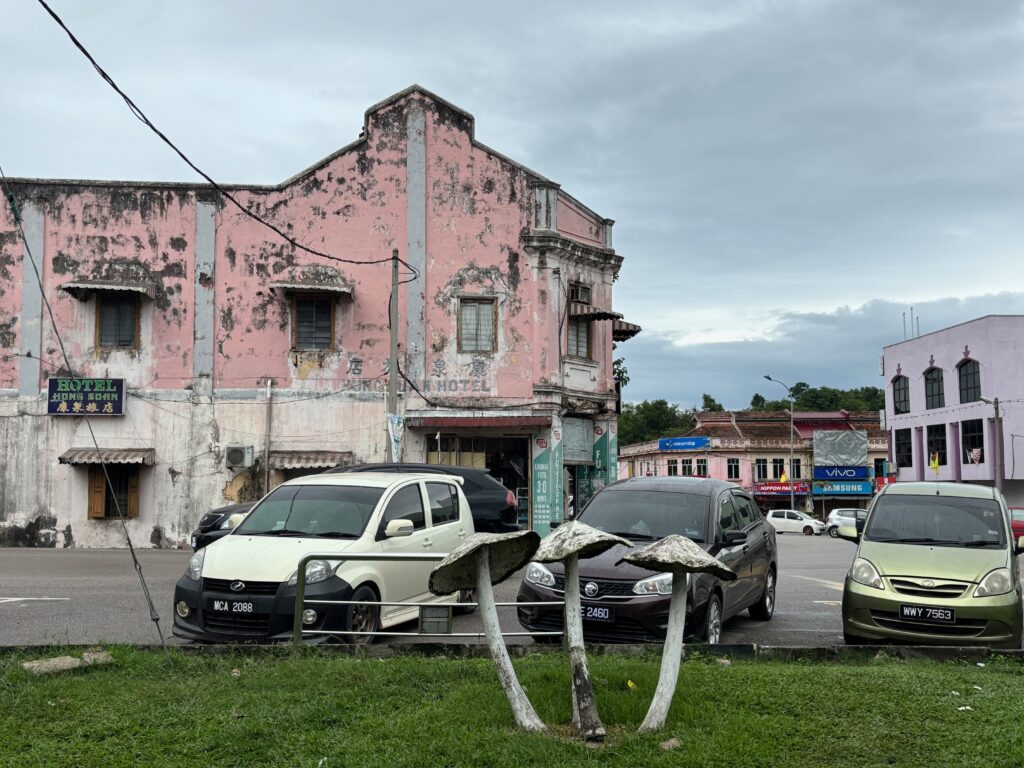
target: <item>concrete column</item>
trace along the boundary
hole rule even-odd
[[[19,396],[38,396],[40,392],[40,356],[42,349],[42,317],[43,311],[42,290],[32,265],[33,261],[41,279],[45,279],[44,226],[44,215],[40,207],[33,203],[28,203],[21,209],[22,225],[27,243],[22,266],[22,303],[19,321]]]
[[[925,470],[929,463],[930,459],[925,450],[924,445],[924,427],[914,427],[914,434],[916,453],[917,454],[915,463],[916,473],[916,480],[921,481],[925,480]]]
[[[215,222],[216,206],[209,202],[196,202],[195,266],[194,282],[195,304],[193,315],[194,331],[193,360],[194,387],[212,391],[215,333]]]
[[[425,377],[426,363],[425,330],[425,299],[428,277],[426,269],[426,182],[425,113],[420,102],[412,102],[407,115],[407,175],[406,186],[407,208],[407,253],[402,257],[420,271],[420,279],[407,285],[406,304],[406,355],[409,370],[404,372],[413,380],[421,380]]]
[[[960,444],[960,427],[959,423],[955,422],[950,424],[947,446],[947,461],[951,467],[954,482],[962,482],[962,465],[963,459],[962,450]]]

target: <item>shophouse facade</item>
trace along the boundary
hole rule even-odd
[[[612,344],[640,331],[612,310],[613,286],[623,259],[612,247],[612,223],[563,191],[558,184],[475,141],[473,116],[416,85],[368,109],[359,139],[278,186],[224,186],[242,206],[321,256],[296,247],[233,205],[211,185],[10,179],[0,209],[0,543],[52,546],[121,546],[118,505],[137,544],[181,546],[203,512],[224,503],[254,499],[282,480],[341,464],[381,461],[386,458],[385,395],[389,378],[389,304],[393,250],[405,262],[397,295],[402,459],[486,466],[518,495],[523,523],[543,533],[561,516],[567,494],[586,495],[615,477],[617,393],[612,371]]]
[[[1005,497],[1011,506],[1024,506],[1024,315],[990,315],[884,347],[881,370],[886,383],[886,421],[890,436],[891,457],[899,480],[932,480],[963,482],[993,486],[1001,474]],[[996,423],[994,401],[1000,401],[1000,422]]]
[[[646,475],[665,476],[703,476],[733,482],[752,493],[762,509],[789,508],[792,502],[796,508],[821,517],[837,507],[864,507],[886,474],[887,440],[877,412],[794,412],[791,426],[788,412],[729,411],[694,413],[696,424],[688,434],[620,447],[619,479]],[[815,437],[838,432],[859,432],[866,443],[866,460],[857,467],[839,466],[815,450]],[[827,461],[828,465],[818,466],[815,462]]]

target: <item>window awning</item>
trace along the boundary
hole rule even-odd
[[[94,292],[131,292],[141,294],[152,300],[156,297],[156,284],[152,282],[89,281],[72,281],[61,284],[60,288],[80,301],[87,301]]]
[[[571,302],[569,308],[569,317],[588,320],[621,320],[624,315],[607,309],[603,309],[590,305],[577,302]]]
[[[550,426],[552,421],[550,416],[536,415],[507,416],[451,416],[429,417],[408,417],[406,421],[407,426],[411,428],[483,428],[533,426]]]
[[[155,449],[151,448],[138,449],[72,448],[60,455],[58,461],[63,464],[75,465],[92,464],[136,464],[151,466],[155,463]]]
[[[612,333],[613,341],[625,341],[637,335],[642,330],[641,326],[617,318],[613,323],[613,328]]]
[[[334,451],[275,451],[271,450],[269,460],[269,465],[271,469],[281,470],[315,468],[329,468],[337,466],[347,466],[354,463],[354,454],[349,451],[342,452]]]
[[[340,296],[353,296],[353,289],[348,283],[327,283],[291,281],[277,281],[270,284],[272,289],[286,293],[325,293],[334,294]]]
[[[349,280],[338,270],[332,267],[324,265],[308,265],[304,267],[291,270],[270,283],[272,289],[283,293],[312,292],[334,294],[338,298],[353,295],[353,287]]]

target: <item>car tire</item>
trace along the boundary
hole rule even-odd
[[[806,536],[810,536],[814,534],[814,529],[810,526],[808,525],[803,528],[803,534]]]
[[[458,614],[471,614],[475,612],[477,608],[476,604],[476,593],[475,589],[465,589],[459,591],[456,596],[457,602],[464,603],[474,603],[474,605],[456,608],[454,612]]]
[[[769,621],[773,616],[775,608],[776,592],[776,576],[774,568],[770,568],[766,576],[764,589],[757,603],[749,607],[748,612],[751,618],[761,621]]]
[[[368,645],[374,641],[375,635],[357,634],[357,632],[375,632],[380,630],[380,605],[369,605],[376,602],[380,599],[373,588],[363,583],[353,593],[351,599],[354,603],[367,603],[363,605],[354,604],[349,606],[346,621],[346,630],[353,633],[345,636],[346,642],[355,645]]]
[[[828,529],[828,535],[833,538],[838,538],[838,526],[830,526]]]
[[[721,638],[722,622],[722,600],[718,593],[711,593],[706,607],[703,626],[700,633],[700,639],[704,642],[711,645],[715,645],[719,644]]]

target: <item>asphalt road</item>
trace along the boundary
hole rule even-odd
[[[53,549],[0,549],[0,646],[50,644],[124,643],[143,644],[160,642],[127,550]],[[842,643],[840,606],[842,583],[857,548],[851,543],[822,536],[809,538],[798,534],[778,535],[780,568],[775,618],[766,624],[741,616],[726,624],[721,642],[811,646]],[[137,554],[165,636],[172,645],[182,643],[171,636],[173,590],[191,555],[190,550],[137,550]],[[521,575],[517,574],[496,588],[496,602],[514,602]],[[456,617],[455,632],[478,632],[482,629],[476,615]],[[505,631],[521,631],[512,608],[499,608]],[[533,642],[526,638],[509,638],[510,643]],[[401,631],[415,631],[415,626],[401,627]]]

